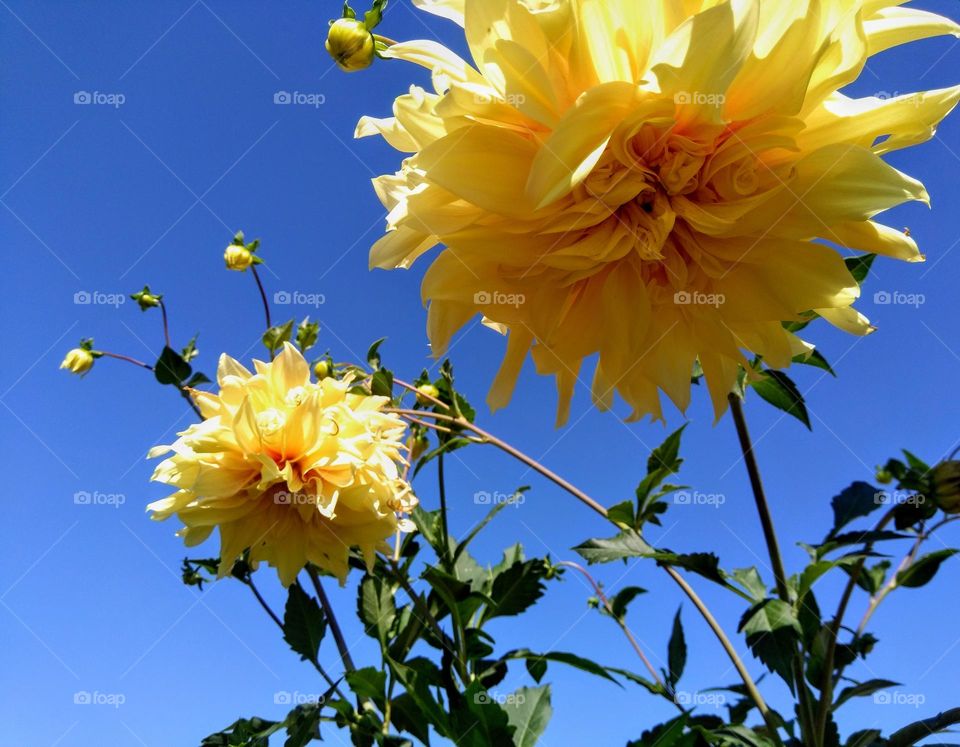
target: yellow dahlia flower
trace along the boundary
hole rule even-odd
[[[596,405],[606,409],[617,391],[633,408],[632,417],[661,416],[660,389],[682,410],[689,404],[691,367],[701,363],[719,418],[747,353],[762,355],[768,365],[779,368],[813,349],[782,326],[809,309],[854,335],[873,331],[867,319],[851,307],[860,292],[833,245],[915,262],[923,259],[911,237],[871,220],[879,212],[909,200],[929,201],[922,184],[884,163],[882,155],[927,140],[960,97],[960,87],[887,98],[851,98],[838,91],[857,79],[870,56],[906,42],[944,34],[960,35],[958,24],[928,12],[902,8],[899,0],[417,0],[416,5],[463,25],[472,65],[434,41],[413,41],[389,47],[382,55],[415,63],[432,71],[433,92],[415,86],[394,101],[393,118],[360,120],[356,136],[382,134],[393,147],[410,155],[398,173],[375,179],[376,191],[389,212],[387,234],[371,249],[371,267],[405,268],[437,244],[442,244],[422,283],[434,352],[441,355],[454,332],[476,314],[508,336],[505,359],[487,400],[494,409],[507,403],[528,350],[539,372],[557,377],[562,422],[585,357],[598,355],[591,388]]]
[[[82,347],[69,350],[58,368],[67,370],[71,373],[82,375],[88,372],[92,367],[94,363],[94,355],[89,349]]]
[[[327,378],[316,384],[310,380],[308,364],[296,348],[287,343],[272,364],[255,361],[254,375],[229,356],[221,356],[218,371],[219,394],[192,392],[205,420],[188,428],[173,445],[153,448],[150,457],[172,452],[156,469],[152,479],[176,487],[178,492],[147,506],[160,521],[176,514],[185,526],[179,533],[189,547],[202,542],[219,526],[221,575],[229,573],[236,559],[248,548],[253,566],[263,560],[276,567],[283,585],[289,585],[308,561],[344,579],[347,573],[348,548],[359,546],[370,564],[386,538],[409,523],[397,516],[413,509],[417,502],[399,473],[406,425],[397,416],[382,412],[389,398],[350,393],[351,381]]]
[[[249,268],[254,262],[254,256],[252,252],[244,246],[235,244],[231,244],[225,249],[224,256],[225,266],[230,270],[242,272]]]

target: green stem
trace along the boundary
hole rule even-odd
[[[440,507],[442,550],[442,555],[441,560],[445,568],[451,572],[453,571],[450,556],[449,529],[447,513],[447,506],[444,467],[444,456],[442,452],[437,459],[438,487]]]
[[[748,475],[774,576],[778,597],[784,602],[792,606],[792,602],[785,569],[765,490],[763,485],[755,452],[746,422],[741,396],[732,392],[728,398],[741,450]],[[800,705],[801,720],[804,734],[809,734],[813,729],[815,719],[811,701],[811,694],[807,687],[804,676],[803,656],[799,646],[795,644],[791,664],[791,671]],[[813,746],[818,747],[822,742],[815,732]]]
[[[352,658],[331,604],[322,586],[319,575],[314,567],[308,564],[307,571],[335,640],[344,667],[347,672],[353,672],[356,668]]]

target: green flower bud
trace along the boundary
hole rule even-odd
[[[931,476],[932,480],[933,498],[938,507],[948,514],[960,514],[960,461],[954,460],[950,460],[939,463],[933,470]]]
[[[375,41],[373,35],[364,23],[352,18],[340,18],[331,24],[325,46],[328,52],[340,68],[347,72],[353,72],[369,67],[373,62],[375,55]]]

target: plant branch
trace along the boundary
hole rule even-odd
[[[307,571],[317,595],[332,632],[344,667],[347,672],[352,672],[356,669],[332,606],[322,586],[320,578],[315,568],[308,564]]]
[[[888,747],[907,747],[915,744],[919,741],[941,731],[952,725],[960,724],[960,708],[953,708],[930,718],[910,724],[894,733],[887,742]]]
[[[266,329],[270,329],[272,327],[271,314],[269,305],[264,287],[256,267],[256,265],[251,265],[250,269],[257,285],[264,309]]]
[[[166,347],[171,348],[167,310],[165,305],[162,299],[160,299],[159,304],[161,311],[165,343]]]
[[[151,371],[155,368],[151,365],[126,355],[114,353],[106,351],[96,351],[104,356],[128,362]]]

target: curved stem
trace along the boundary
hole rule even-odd
[[[266,329],[270,329],[272,326],[270,309],[264,287],[256,267],[256,265],[251,265],[250,269],[257,285],[263,306],[265,315]]]
[[[664,687],[664,683],[658,673],[641,648],[623,619],[615,615],[611,604],[600,586],[588,571],[579,564],[571,561],[561,561],[556,565],[572,568],[582,574],[588,581],[609,614],[617,623],[624,633],[631,645],[654,680],[659,686]],[[682,707],[676,704],[682,712]]]
[[[443,552],[441,560],[446,567],[450,570],[450,555],[449,530],[447,514],[447,508],[443,452],[437,457],[438,488],[440,507],[441,531]]]
[[[737,434],[755,502],[775,580],[778,597],[787,604],[792,604],[787,578],[769,504],[763,485],[755,452],[746,422],[741,396],[732,392],[728,397]],[[795,645],[791,663],[792,677],[794,681],[800,705],[801,725],[807,724],[808,729],[802,730],[806,732],[815,724],[814,712],[804,676],[803,656],[799,646]],[[817,736],[821,731],[817,729],[813,735],[813,747],[819,747],[822,738]]]
[[[162,299],[160,299],[159,303],[161,311],[165,343],[166,347],[171,347],[167,310],[165,305]]]
[[[139,366],[148,370],[153,371],[154,367],[151,365],[126,355],[114,353],[106,351],[97,351],[102,355],[127,362]]]
[[[445,422],[451,423],[462,429],[472,431],[486,442],[498,447],[564,489],[604,518],[608,518],[606,508],[588,495],[535,460],[512,446],[463,418],[422,410],[412,410],[397,408],[383,410],[404,416],[429,417]],[[694,604],[718,639],[740,675],[747,691],[766,722],[777,745],[783,745],[777,732],[778,726],[776,721],[758,690],[755,683],[721,627],[709,610],[690,585],[670,566],[661,566]],[[444,403],[437,400],[438,404],[445,407]]]
[[[307,571],[334,637],[344,667],[347,672],[355,671],[355,666],[331,604],[322,586],[320,578],[315,568],[308,564]]]

